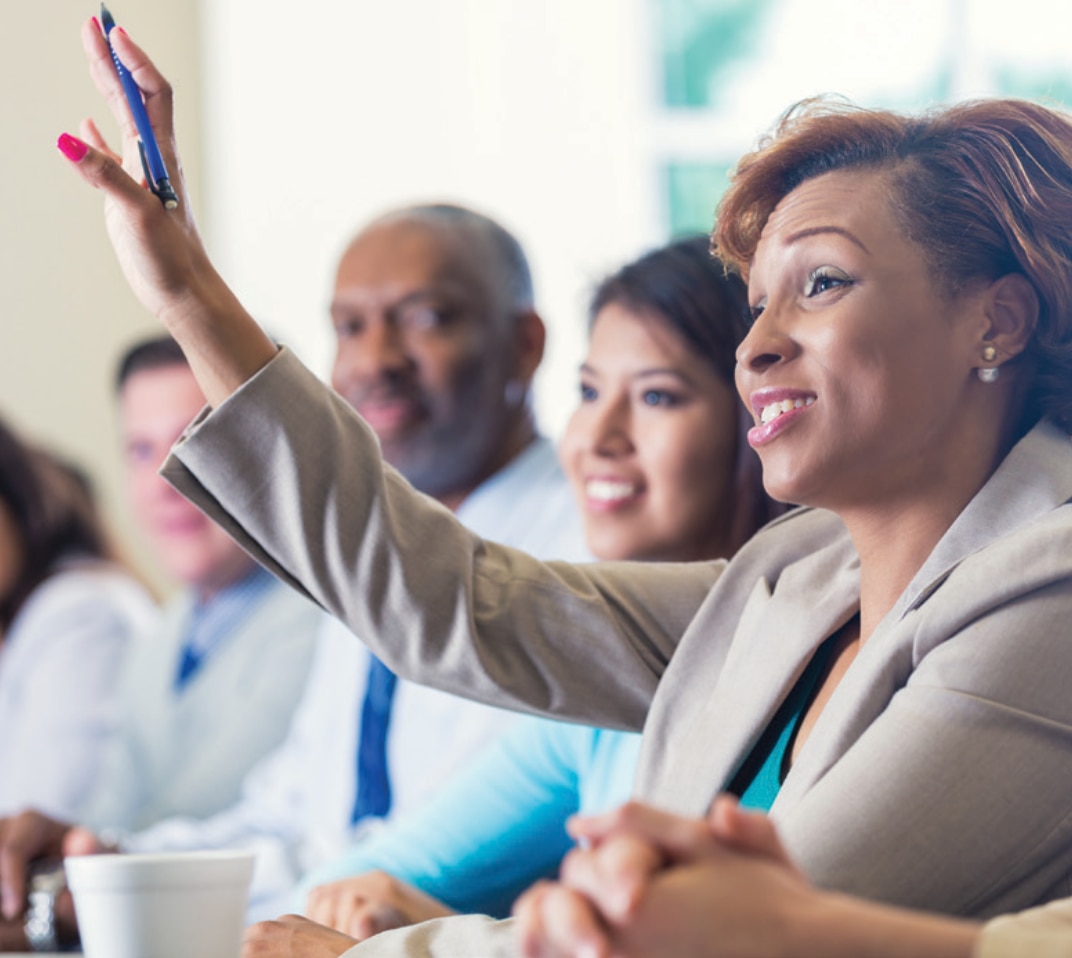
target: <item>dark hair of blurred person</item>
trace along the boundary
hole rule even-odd
[[[115,555],[95,511],[92,489],[87,476],[78,468],[25,443],[0,420],[0,507],[14,537],[12,544],[17,558],[0,583],[0,629],[7,630],[23,603],[38,585],[52,574],[61,559],[81,557],[114,560]]]

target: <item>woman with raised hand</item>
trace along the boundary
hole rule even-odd
[[[758,459],[745,438],[750,421],[733,388],[734,353],[746,330],[747,302],[743,284],[712,257],[708,236],[681,240],[650,252],[620,269],[597,286],[590,308],[588,354],[580,370],[580,401],[569,422],[559,452],[573,487],[593,556],[606,560],[693,561],[729,557],[768,520],[785,510],[763,491]],[[300,905],[309,917],[361,940],[383,930],[460,911],[505,915],[521,890],[557,869],[570,844],[564,825],[571,813],[604,811],[629,799],[641,736],[537,719],[523,720],[419,813],[391,822],[303,880],[310,894]]]
[[[28,444],[0,422],[0,815],[34,806],[53,815],[74,816],[94,784],[103,752],[116,723],[115,681],[128,643],[151,624],[155,611],[152,600],[139,583],[115,561],[86,479],[79,471]]]
[[[820,886],[938,911],[983,917],[1058,897],[1072,868],[1068,798],[1072,791],[1072,644],[1066,639],[1072,601],[1072,233],[1072,122],[1053,110],[1012,100],[970,103],[921,118],[817,104],[796,112],[767,144],[743,160],[718,218],[718,254],[746,274],[754,323],[737,353],[737,387],[757,423],[749,433],[772,496],[807,506],[766,526],[727,563],[542,563],[471,535],[381,464],[373,434],[336,396],[260,330],[208,262],[184,200],[175,212],[143,189],[132,132],[100,32],[90,23],[83,36],[98,79],[125,128],[125,171],[89,127],[90,144],[67,137],[60,146],[83,179],[105,191],[112,240],[135,291],[181,342],[213,408],[177,447],[166,473],[268,565],[344,619],[398,674],[477,698],[601,726],[644,730],[635,795],[679,815],[701,817],[717,793],[728,789],[769,810],[799,868]],[[387,932],[357,946],[357,954],[491,952],[512,931],[467,916]],[[170,169],[176,169],[168,85],[130,38],[120,34],[115,47],[143,88]],[[250,953],[301,952],[320,926],[291,920],[253,928]]]

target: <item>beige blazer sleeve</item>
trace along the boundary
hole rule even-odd
[[[1065,899],[1014,915],[999,917],[986,924],[974,952],[974,958],[1072,958],[1072,899]]]
[[[350,408],[285,350],[215,411],[204,425],[195,424],[165,466],[164,475],[233,534],[261,562],[341,619],[402,677],[490,703],[546,713],[608,727],[640,729],[660,677],[678,641],[725,565],[719,562],[683,565],[626,563],[578,565],[547,563],[473,535],[444,507],[417,492],[381,460],[375,435]],[[250,452],[235,448],[236,435]]]

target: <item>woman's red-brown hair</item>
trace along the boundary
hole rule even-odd
[[[1025,369],[1027,418],[1032,421],[1044,415],[1072,433],[1072,117],[1028,101],[997,99],[971,102],[917,116],[860,108],[830,100],[808,100],[787,111],[771,135],[741,160],[719,209],[714,244],[723,261],[745,274],[764,226],[775,206],[799,184],[825,173],[856,168],[882,171],[893,196],[894,211],[906,235],[921,247],[939,282],[952,295],[978,281],[1019,272],[1032,283],[1040,299],[1040,315],[1030,343],[1018,365]]]

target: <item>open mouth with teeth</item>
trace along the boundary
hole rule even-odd
[[[619,480],[591,479],[586,482],[585,487],[586,496],[590,501],[602,503],[611,503],[620,502],[631,498],[637,494],[637,486],[633,483]]]
[[[787,399],[766,405],[762,409],[760,415],[760,423],[765,425],[794,409],[812,405],[815,400],[814,396],[805,398]]]

